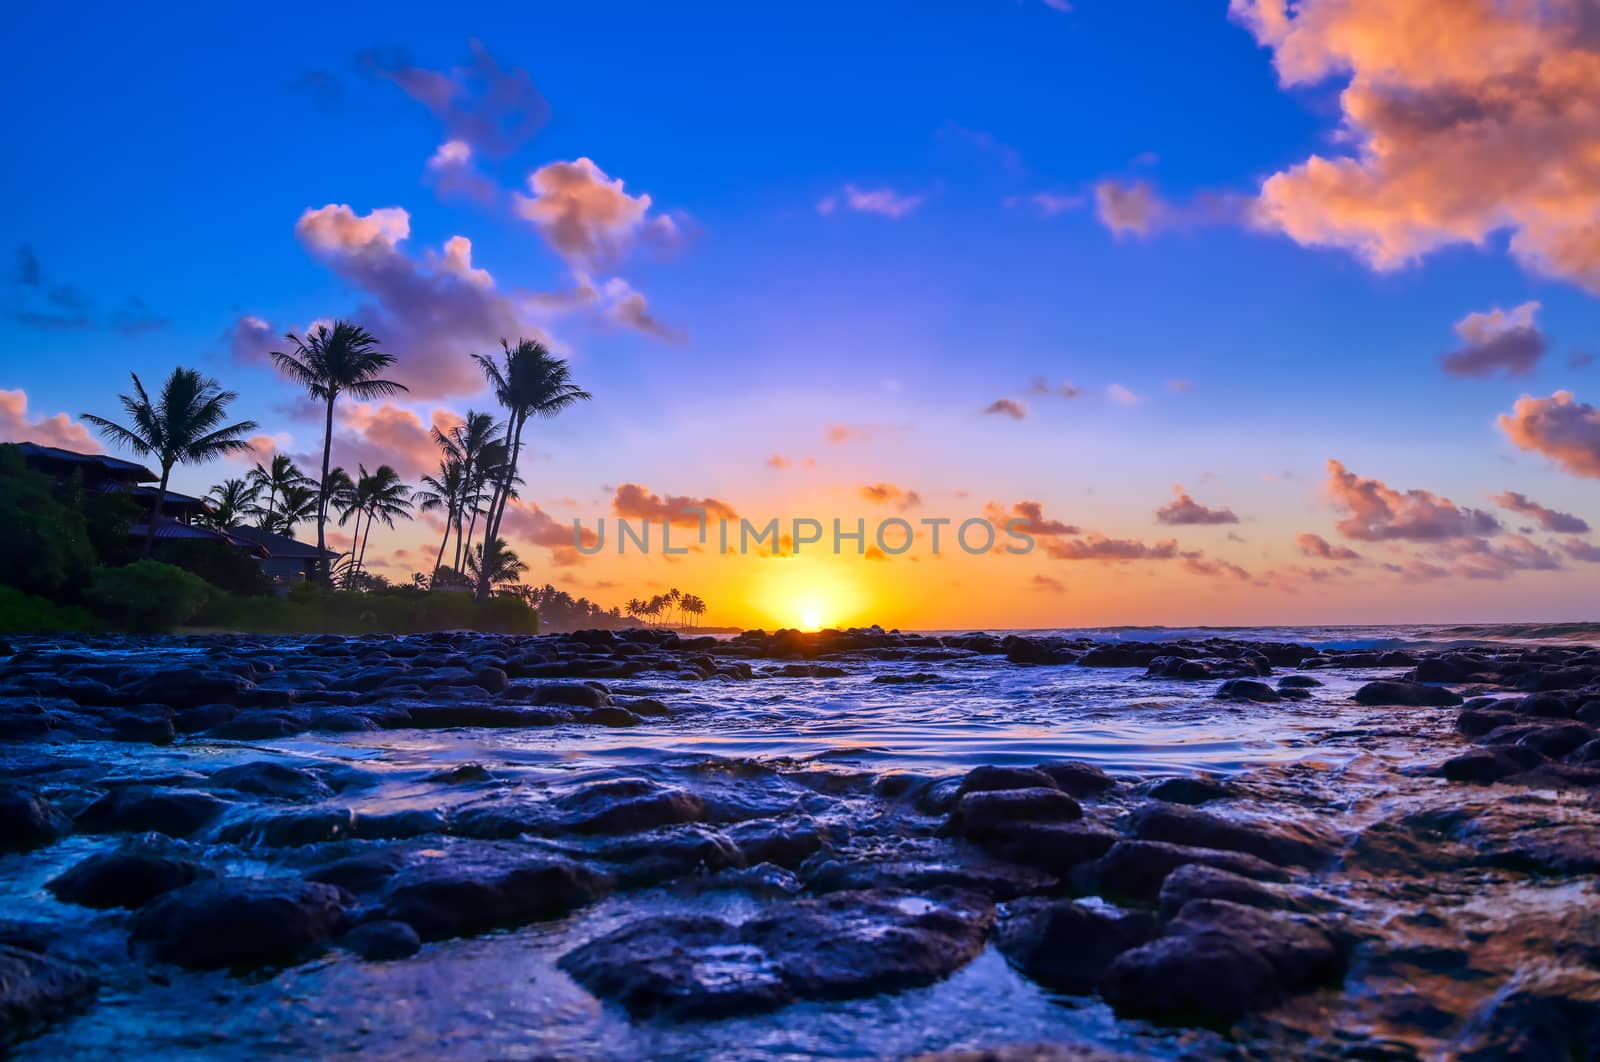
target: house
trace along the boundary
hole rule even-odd
[[[334,551],[318,549],[314,544],[305,543],[252,526],[239,526],[229,530],[228,534],[260,549],[265,554],[262,563],[264,572],[273,582],[286,583],[304,581],[314,577],[319,559],[330,565],[341,555]]]

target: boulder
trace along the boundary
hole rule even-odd
[[[1102,907],[1092,907],[1070,900],[1054,901],[1023,901],[1012,905],[997,932],[996,945],[1012,965],[1032,979],[1054,989],[1078,995],[1091,992],[1113,960],[1124,951],[1145,943],[1157,934],[1156,920],[1146,913],[1121,913]]]
[[[347,895],[333,886],[293,878],[227,879],[197,882],[161,895],[138,912],[132,923],[132,939],[159,960],[197,969],[236,968],[294,964],[311,956],[345,924]]]
[[[162,851],[159,847],[135,842],[114,851],[91,855],[46,884],[47,889],[61,901],[93,908],[139,908],[161,894],[190,884],[199,879],[214,877],[215,872],[195,861]]]

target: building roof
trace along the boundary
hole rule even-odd
[[[202,508],[206,506],[205,500],[169,490],[165,494],[162,502],[163,506],[180,506]],[[159,488],[146,485],[140,485],[132,488],[129,493],[136,498],[146,500],[154,498],[158,492]]]
[[[164,518],[155,525],[155,538],[164,541],[176,540],[213,541],[244,550],[252,554],[263,558],[268,555],[264,548],[251,540],[237,536],[231,531],[223,531],[182,523],[178,521]],[[147,534],[148,523],[130,525],[129,531],[130,537],[141,538]]]
[[[240,526],[231,529],[229,533],[235,537],[265,548],[271,559],[304,559],[309,560],[337,558],[340,554],[330,550],[319,551],[314,544],[300,542],[294,538],[276,534],[253,526]]]
[[[72,465],[82,467],[97,467],[109,476],[148,481],[159,480],[158,476],[142,465],[101,454],[89,454],[28,442],[15,443],[26,459],[48,464]]]

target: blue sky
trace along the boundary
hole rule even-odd
[[[294,8],[32,9],[13,14],[0,75],[13,109],[0,191],[19,207],[0,218],[0,248],[28,248],[44,283],[3,289],[4,388],[25,391],[29,417],[107,410],[130,368],[157,377],[176,363],[200,365],[243,394],[240,408],[295,454],[316,448],[315,427],[284,419],[291,392],[264,361],[235,358],[227,336],[244,314],[282,331],[357,311],[371,300],[296,233],[297,218],[330,204],[406,210],[411,260],[459,234],[500,291],[551,292],[570,287],[579,267],[512,205],[541,166],[584,158],[677,224],[671,247],[643,246],[587,276],[623,278],[670,334],[666,340],[591,311],[538,320],[598,398],[539,441],[538,504],[561,519],[603,511],[619,482],[768,509],[852,493],[859,482],[904,482],[951,506],[1030,499],[1113,537],[1156,538],[1149,515],[1177,483],[1248,515],[1250,544],[1206,540],[1201,548],[1261,573],[1294,563],[1293,534],[1329,531],[1339,512],[1320,490],[1329,457],[1398,489],[1423,489],[1469,508],[1512,488],[1554,508],[1599,516],[1592,482],[1549,453],[1516,448],[1494,424],[1519,396],[1570,390],[1592,401],[1594,368],[1569,365],[1600,321],[1582,276],[1543,273],[1505,250],[1512,227],[1425,247],[1403,269],[1375,270],[1348,246],[1246,221],[1263,181],[1310,158],[1357,153],[1339,93],[1377,60],[1348,53],[1330,78],[1285,88],[1288,46],[1224,3],[986,2],[935,4],[698,5],[690,12],[655,4],[375,5]],[[526,70],[550,109],[538,133],[497,152],[473,145],[474,172],[498,189],[493,204],[440,197],[425,167],[448,134],[439,118],[375,68],[459,72],[474,39],[507,71]],[[1546,351],[1530,372],[1461,379],[1439,368],[1467,314],[1532,303]],[[1097,187],[1144,186],[1167,220],[1118,233],[1097,207]],[[1381,617],[1416,588],[1362,577],[1337,615]],[[23,319],[54,284],[82,292],[82,327],[42,327]],[[1539,602],[1558,612],[1579,608],[1571,572],[1533,571]],[[774,452],[818,463],[802,487],[764,467]],[[456,392],[409,404],[418,416],[485,403],[483,396]],[[1250,619],[1308,610],[1256,586]],[[849,189],[890,194],[901,215],[848,208]],[[885,428],[854,450],[827,442],[828,425]],[[1502,587],[1463,589],[1459,609],[1479,616]],[[1028,395],[1036,376],[1081,389],[1073,400]],[[187,470],[180,479],[197,492],[236,468]],[[1002,397],[1026,404],[1022,420],[978,412]],[[1069,617],[1092,619],[1097,599],[1086,591]],[[1096,587],[1122,568],[1068,578]],[[1544,44],[1575,47],[1553,22]],[[1139,397],[1128,406],[1107,397],[1113,384]],[[114,322],[153,322],[126,335]],[[1331,30],[1310,43],[1336,51]]]

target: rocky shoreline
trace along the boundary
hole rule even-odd
[[[531,638],[453,634],[390,638],[14,638],[0,648],[0,858],[13,916],[0,921],[0,1041],[33,1058],[92,1044],[97,1015],[127,1005],[216,1008],[194,993],[271,993],[280,981],[456,962],[453,942],[507,943],[532,927],[560,927],[559,991],[594,1001],[584,1019],[655,1031],[714,1024],[800,1010],[930,991],[995,961],[1062,1007],[1096,1007],[1079,1040],[1032,1047],[1014,1030],[881,1049],[887,1059],[946,1048],[937,1058],[1300,1057],[1355,1058],[1591,1058],[1600,1034],[1600,650],[1567,646],[1504,646],[1431,652],[1338,650],[1222,639],[1153,643],[991,635],[921,636],[878,631],[746,633],[731,639],[606,631]],[[1118,777],[1080,761],[996,764],[945,774],[837,769],[826,764],[686,754],[648,769],[594,768],[530,779],[501,763],[471,761],[403,778],[377,762],[315,760],[282,747],[306,735],[616,729],[693,720],[732,687],[868,675],[875,686],[913,696],[976,667],[1102,669],[1108,683],[1178,682],[1234,712],[1269,713],[1322,696],[1325,683],[1347,680],[1367,738],[1395,736],[1421,757],[1339,770],[1309,762],[1219,776]],[[297,1045],[392,1054],[443,1047],[424,1024],[409,1034],[328,1032]],[[624,1058],[596,1034],[589,1055]]]

